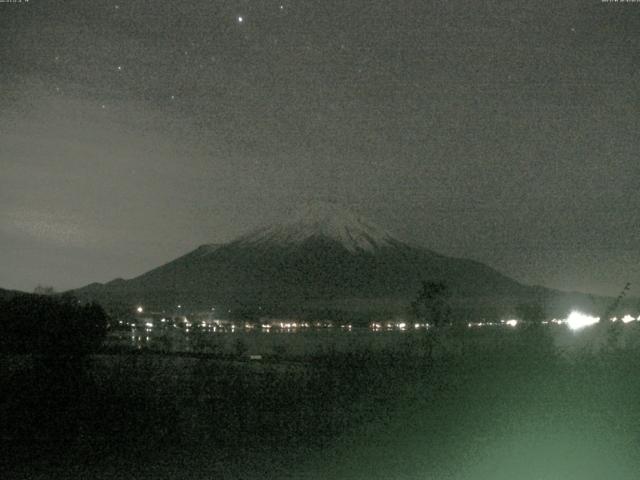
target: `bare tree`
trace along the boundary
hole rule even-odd
[[[426,335],[422,338],[423,346],[429,359],[433,361],[434,353],[434,349],[438,346],[442,346],[441,332],[444,325],[450,323],[451,311],[449,303],[449,294],[447,286],[443,282],[423,281],[421,288],[411,306],[413,312],[419,322],[428,324],[429,328]]]
[[[419,321],[429,324],[430,327],[439,328],[450,322],[451,312],[451,308],[449,302],[449,294],[448,287],[442,282],[423,281],[421,289],[416,298],[412,303],[412,311]]]

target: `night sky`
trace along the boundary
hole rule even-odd
[[[0,287],[31,290],[39,283],[62,289],[143,273],[204,243],[221,243],[264,223],[276,221],[301,202],[316,197],[336,199],[403,237],[444,254],[478,259],[519,280],[563,289],[615,294],[629,281],[634,295],[640,293],[640,71],[640,3],[604,3],[599,0],[561,1],[378,1],[52,0],[32,0],[0,6]]]

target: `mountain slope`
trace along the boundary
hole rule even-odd
[[[105,303],[130,304],[142,303],[154,308],[171,309],[180,303],[190,309],[208,309],[213,306],[228,312],[259,312],[272,315],[311,314],[320,315],[329,311],[394,314],[404,312],[423,280],[441,280],[449,286],[459,316],[502,315],[512,312],[518,303],[536,301],[557,307],[567,301],[563,294],[539,287],[525,286],[478,262],[448,257],[402,242],[383,229],[335,204],[322,203],[308,205],[281,224],[262,228],[223,245],[204,245],[177,259],[130,280],[118,279],[103,285],[93,284],[75,292],[81,298],[97,299]],[[591,301],[585,295],[580,301]]]

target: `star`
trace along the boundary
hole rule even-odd
[[[175,100],[176,96],[175,98],[175,95],[171,95],[170,99],[171,97],[171,100]]]
[[[240,24],[242,24],[244,21],[244,17],[242,16],[238,16],[237,18],[237,22]]]
[[[104,104],[102,104],[101,107],[102,109],[106,109],[106,105]]]
[[[279,9],[282,10],[284,10],[284,5],[279,5]]]
[[[115,7],[115,10],[117,10],[121,7],[119,5],[115,5],[114,9]]]
[[[118,71],[122,71],[123,69],[124,68],[120,65],[118,65],[117,68]]]

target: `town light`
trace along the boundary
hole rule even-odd
[[[635,318],[630,315],[626,314],[622,319],[622,322],[626,324],[636,320]]]
[[[595,317],[584,314],[576,311],[572,311],[570,315],[567,317],[566,322],[570,329],[575,330],[598,323],[600,321],[599,317]]]
[[[136,310],[138,314],[139,313],[143,313],[143,311],[144,311],[142,306],[138,306]]]

